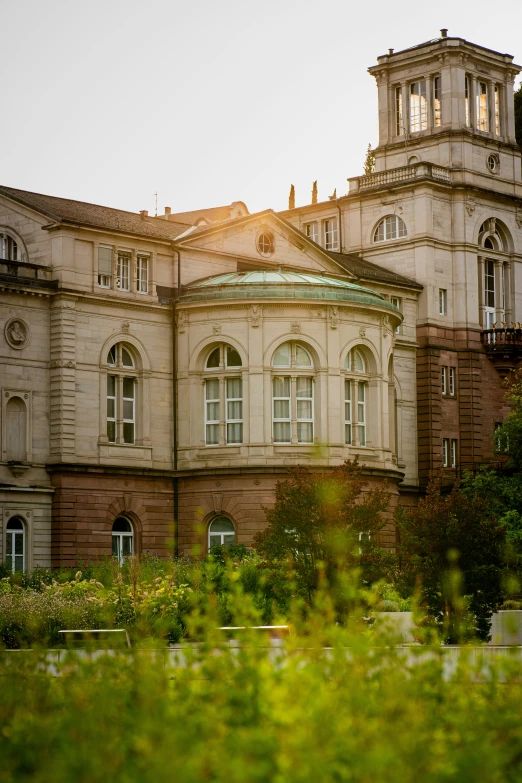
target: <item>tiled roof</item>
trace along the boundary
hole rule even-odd
[[[173,221],[191,226],[195,224],[197,220],[203,218],[213,222],[217,222],[231,219],[233,210],[243,204],[244,210],[241,209],[242,214],[238,217],[242,217],[250,214],[244,202],[234,202],[228,205],[211,208],[195,210],[177,213],[171,213],[168,217],[168,221]]]
[[[360,278],[366,281],[374,280],[380,282],[390,284],[402,285],[420,290],[424,289],[422,285],[411,279],[379,266],[361,258],[353,254],[349,254],[330,251],[326,251],[329,256],[343,268]]]
[[[0,193],[43,214],[53,221],[78,225],[84,225],[115,232],[138,235],[152,239],[173,240],[187,229],[186,224],[157,219],[153,217],[142,218],[139,214],[84,202],[35,193],[4,186],[0,186]]]

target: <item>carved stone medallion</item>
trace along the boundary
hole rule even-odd
[[[7,343],[14,349],[23,349],[27,345],[29,338],[29,329],[26,323],[22,320],[18,318],[13,318],[6,323],[4,331]]]

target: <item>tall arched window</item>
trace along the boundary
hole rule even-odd
[[[272,381],[273,413],[273,443],[314,443],[314,382],[312,357],[303,345],[295,342],[287,342],[278,347],[273,356],[272,363],[273,372]]]
[[[120,565],[124,563],[126,558],[133,555],[134,551],[134,532],[132,524],[126,517],[118,517],[113,524],[112,533],[112,554],[118,561]]]
[[[374,231],[373,240],[375,243],[400,238],[407,236],[407,230],[404,221],[396,215],[389,215],[382,219],[377,225]]]
[[[237,350],[231,346],[223,343],[210,349],[205,364],[205,403],[205,442],[207,446],[239,444],[243,443],[243,415],[242,360]]]
[[[135,443],[137,419],[136,414],[137,390],[136,363],[131,346],[123,342],[119,342],[112,346],[108,352],[107,359],[107,365],[109,369],[107,376],[107,438],[109,443],[115,443],[131,445]]]
[[[6,566],[10,572],[22,571],[25,569],[26,551],[26,543],[25,526],[23,520],[19,517],[13,517],[7,522],[6,531]]]
[[[23,462],[27,460],[27,411],[25,403],[21,398],[13,396],[8,401],[6,407],[6,431],[7,461]]]
[[[208,531],[208,548],[210,552],[214,547],[223,546],[232,546],[235,542],[235,527],[231,520],[223,516],[219,516],[210,523]]]
[[[361,348],[354,348],[347,355],[344,367],[345,429],[345,441],[346,445],[366,447],[368,439],[368,415],[367,406],[369,375],[368,363]]]
[[[494,217],[483,222],[479,229],[478,244],[483,250],[479,258],[479,267],[482,281],[481,302],[482,309],[481,320],[484,329],[492,329],[495,323],[509,322],[512,314],[511,269],[511,261],[507,254],[510,248],[510,236],[506,227]]]

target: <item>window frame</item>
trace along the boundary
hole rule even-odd
[[[308,347],[300,341],[291,341],[287,340],[278,345],[273,351],[271,361],[271,392],[272,444],[277,445],[285,445],[294,444],[311,446],[315,443],[316,435],[315,396],[315,385],[316,369],[313,356]],[[311,380],[311,397],[298,396],[298,379],[306,379]],[[289,349],[289,363],[285,365],[273,364],[278,350],[287,345]],[[288,429],[290,440],[276,440],[276,425],[289,424]],[[289,391],[288,396],[275,394],[275,380],[288,381]],[[288,401],[288,417],[275,417],[276,402],[285,402]],[[298,416],[299,402],[309,402],[311,411],[311,417]],[[300,436],[304,429],[298,425],[311,425],[311,440],[303,440]],[[298,358],[298,350],[304,351],[309,360],[309,364],[300,364]]]
[[[133,557],[135,553],[135,528],[131,520],[126,515],[120,515],[113,521],[113,527],[111,531],[112,556],[116,558],[120,567],[123,566],[128,557]],[[131,529],[131,532],[119,531],[114,531],[114,526],[119,519],[125,520],[129,525]],[[127,554],[123,554],[123,540],[125,539],[130,540],[130,552]],[[114,543],[115,539],[118,542],[116,546],[116,553],[114,553]]]
[[[449,397],[456,397],[456,367],[449,367]]]
[[[395,126],[396,136],[400,136],[404,134],[404,125],[403,102],[402,86],[400,85],[395,87]]]
[[[103,245],[98,245],[98,257],[97,261],[98,265],[98,286],[109,290],[112,286],[113,270],[113,249],[111,246]],[[101,258],[103,252],[107,251],[110,258]],[[100,272],[100,267],[101,261],[104,270],[110,270]]]
[[[439,288],[439,316],[446,316],[448,311],[447,302],[447,289]]]
[[[434,127],[441,127],[442,123],[442,104],[441,100],[442,96],[441,89],[441,79],[440,75],[435,75],[433,78],[433,119]]]
[[[137,293],[143,295],[149,295],[150,259],[150,255],[143,253],[137,255],[137,264],[136,268],[137,278]]]
[[[368,391],[370,384],[370,375],[369,362],[361,345],[355,345],[347,352],[341,374],[344,384],[345,422],[344,445],[359,448],[367,448],[369,444],[368,433],[369,428],[368,415]],[[346,418],[346,404],[350,402],[350,423]],[[349,400],[347,393],[347,384],[349,384],[350,390]],[[347,425],[350,425],[349,433],[350,437],[347,437]],[[362,369],[357,358],[358,356],[362,363]]]
[[[386,215],[379,219],[379,220],[372,233],[372,242],[375,244],[403,239],[408,236],[407,227],[403,219],[397,215]]]
[[[323,219],[322,224],[323,245],[325,249],[335,252],[339,252],[339,224],[337,216],[334,216]]]
[[[304,225],[305,231],[305,236],[319,245],[319,228],[318,221],[312,221]]]
[[[450,468],[457,468],[457,439],[450,439]]]
[[[441,392],[443,396],[447,396],[448,385],[448,381],[447,377],[448,373],[447,371],[447,367],[443,366],[441,368]]]
[[[106,414],[105,419],[105,436],[108,444],[123,446],[133,446],[137,443],[139,391],[139,373],[133,345],[120,339],[108,348],[105,361],[107,370],[105,385]],[[131,397],[125,394],[125,381],[132,381],[133,396]],[[126,434],[130,429],[124,425],[132,425],[132,441]],[[132,417],[126,415],[129,407],[128,402],[132,402]],[[124,354],[129,357],[131,364],[127,363]],[[109,415],[112,407],[114,415]]]
[[[227,516],[223,514],[220,514],[209,521],[207,532],[207,544],[208,552],[210,553],[214,547],[219,546],[227,547],[234,546],[237,542],[237,532],[236,527],[232,520]],[[233,529],[234,542],[225,543],[224,538],[232,535],[230,531],[226,532],[220,531],[216,532],[212,532],[212,524],[222,520],[227,520],[231,525]],[[211,545],[211,537],[220,537],[220,543]]]
[[[233,344],[226,342],[210,345],[204,363],[203,403],[204,407],[204,440],[205,448],[229,446],[241,446],[244,442],[244,391],[243,374],[244,370],[243,361],[238,349]],[[241,398],[228,398],[228,381],[239,380],[241,384]],[[229,407],[229,402],[241,402],[241,419],[230,419],[228,415]],[[241,440],[229,440],[229,424],[240,425]],[[218,397],[207,398],[207,391],[210,387],[210,382],[217,382]],[[209,358],[219,351],[219,366],[208,367]],[[208,418],[209,405],[215,405],[219,414],[219,419]],[[234,352],[239,357],[240,365],[228,364],[229,352]],[[217,442],[210,442],[209,435],[209,427],[217,427]]]
[[[489,111],[488,88],[487,82],[477,81],[476,108],[476,129],[483,132],[489,132],[489,119],[488,115]]]
[[[449,468],[449,438],[443,438],[442,449],[442,456],[443,468]]]
[[[12,515],[14,516],[10,516],[5,525],[5,534],[4,538],[5,544],[5,549],[4,562],[9,571],[13,574],[17,572],[25,571],[27,566],[27,524],[23,518],[17,514]],[[22,568],[16,568],[16,558],[21,556],[16,554],[16,537],[21,535],[22,541]],[[10,524],[16,521],[20,522],[21,528],[17,528],[9,529]],[[10,541],[11,555],[8,554],[8,541]],[[12,559],[11,565],[9,568],[8,557]]]
[[[418,133],[427,130],[428,126],[427,89],[427,79],[419,79],[409,84],[409,116],[410,120],[409,125],[410,129],[410,133]],[[418,85],[418,92],[414,91]],[[419,100],[411,100],[416,98]]]
[[[117,264],[116,287],[119,290],[125,292],[130,292],[131,288],[131,269],[132,255],[130,251],[122,250],[117,250]]]

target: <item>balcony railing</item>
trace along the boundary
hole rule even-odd
[[[451,172],[449,169],[427,162],[420,162],[418,163],[354,178],[349,178],[349,191],[354,192],[406,182],[414,180],[427,179],[438,181],[448,184],[452,183]]]
[[[52,272],[51,268],[19,260],[13,260],[0,258],[0,275],[9,276],[39,280],[50,281],[52,278]]]
[[[496,329],[485,330],[481,332],[481,343],[487,355],[493,362],[500,373],[505,374],[516,367],[518,362],[522,360],[522,329],[516,328]]]

